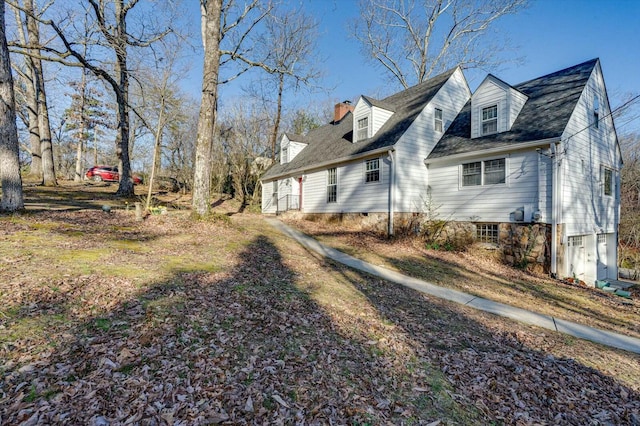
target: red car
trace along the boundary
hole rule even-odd
[[[96,182],[106,181],[109,182],[115,182],[119,181],[119,172],[117,166],[94,166],[86,171],[86,177]],[[132,175],[133,183],[136,184],[142,184],[142,179],[136,175]]]

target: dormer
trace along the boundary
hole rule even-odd
[[[390,107],[377,100],[362,95],[357,102],[353,114],[353,142],[356,143],[367,139],[373,137],[376,133],[394,113]]]
[[[305,136],[288,133],[285,133],[282,138],[280,144],[280,164],[285,164],[293,160],[295,157],[307,144],[306,142],[303,142]]]
[[[527,96],[491,74],[489,74],[480,85],[472,96],[471,101],[471,137],[476,138],[498,133],[509,131],[528,98]]]

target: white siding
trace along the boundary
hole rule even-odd
[[[619,191],[621,159],[614,130],[600,66],[596,66],[579,100],[562,137],[562,148],[564,155],[561,161],[561,176],[560,203],[561,207],[560,222],[564,224],[564,236],[561,249],[568,253],[567,238],[576,235],[586,235],[590,244],[585,246],[585,281],[592,286],[595,279],[616,278],[617,251],[615,245],[619,220]],[[614,171],[614,192],[612,196],[604,196],[601,170],[604,165]],[[597,234],[607,234],[607,258],[598,260],[597,245]],[[594,125],[594,99],[597,95],[599,102],[599,124],[597,129]],[[560,273],[569,274],[571,265],[567,262],[558,266]],[[598,261],[607,263],[603,276],[598,276]]]
[[[482,109],[490,106],[497,105],[498,120],[497,125],[497,131],[502,132],[507,130],[508,119],[507,108],[507,89],[506,89],[492,80],[486,79],[473,95],[472,100],[472,114],[471,137],[474,138],[482,136]]]
[[[482,109],[490,106],[497,105],[498,113],[497,132],[509,131],[527,100],[527,96],[493,77],[489,76],[480,85],[472,97],[472,118],[471,137],[474,138],[482,136]]]
[[[517,117],[522,109],[528,98],[527,96],[520,92],[510,87],[509,92],[509,97],[507,103],[509,107],[509,111],[508,124],[507,130],[510,130]]]
[[[371,105],[361,96],[354,109],[353,116],[353,142],[357,144],[358,121],[364,118],[368,118],[368,137],[371,137],[372,109]]]
[[[273,180],[268,182],[262,182],[262,203],[261,205],[262,209],[262,213],[276,214],[276,200],[274,197],[273,184]]]
[[[386,154],[377,157],[380,161],[380,182],[365,183],[365,170],[364,159],[337,166],[337,203],[327,203],[327,170],[321,170],[307,174],[303,179],[303,209],[305,213],[331,213],[380,212],[388,212],[388,192],[390,163]]]
[[[512,214],[516,209],[524,207],[525,211],[525,220],[531,219],[530,213],[538,208],[538,189],[539,185],[538,168],[538,153],[534,151],[522,151],[507,155],[478,158],[445,164],[437,163],[429,165],[429,180],[432,205],[437,208],[436,213],[439,219],[458,221],[497,222],[513,222]],[[506,184],[494,185],[462,187],[460,183],[461,165],[469,162],[496,158],[506,158]]]
[[[289,161],[292,161],[304,148],[308,144],[298,142],[290,141],[289,146]]]
[[[552,220],[552,212],[551,208],[552,204],[552,159],[545,155],[537,154],[538,164],[538,185],[539,189],[538,204],[538,208],[542,214],[540,222],[551,224]]]
[[[377,132],[386,122],[393,114],[393,112],[374,106],[372,109],[372,118],[371,120],[372,124],[370,136],[374,136]]]
[[[621,162],[607,100],[600,68],[596,66],[580,98],[562,137],[562,147],[565,154],[561,164],[562,174],[561,204],[562,208],[561,220],[566,226],[566,235],[581,235],[599,232],[609,233],[617,231],[619,198],[619,170]],[[605,196],[603,192],[603,182],[601,178],[601,169],[602,165],[614,170],[614,196]],[[595,94],[599,97],[600,121],[599,128],[594,128],[593,103]]]
[[[434,108],[440,108],[443,112],[444,132],[471,96],[465,79],[462,73],[458,68],[411,125],[396,145],[396,159],[397,163],[396,178],[395,211],[400,212],[419,212],[424,210],[428,189],[430,177],[424,161],[443,134],[434,130]]]
[[[263,182],[262,195],[262,213],[275,213],[292,209],[297,209],[299,202],[299,184],[296,178],[284,178],[286,179],[277,180],[277,194],[273,189],[273,181]]]

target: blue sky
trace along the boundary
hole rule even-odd
[[[517,47],[516,52],[506,53],[512,58],[517,56],[524,59],[523,64],[507,63],[493,73],[507,83],[515,84],[577,64],[596,57],[600,58],[612,107],[622,104],[627,95],[640,93],[640,0],[533,0],[528,8],[516,15],[504,17],[494,28],[509,37],[512,46]],[[316,101],[326,104],[347,99],[355,99],[361,94],[391,94],[387,80],[380,71],[364,61],[358,42],[350,38],[348,26],[358,13],[357,0],[303,0],[304,8],[319,21],[321,35],[318,43],[325,73],[322,85],[327,90],[310,98],[312,102]],[[185,89],[197,96],[200,90],[200,65],[196,65],[185,83]],[[471,89],[475,89],[485,74],[466,73]],[[235,86],[226,87],[221,92],[223,97],[231,97],[238,93],[238,87],[246,82],[238,81]],[[640,129],[639,118],[619,130]],[[197,17],[198,9],[190,11]],[[195,61],[202,61],[196,56]]]

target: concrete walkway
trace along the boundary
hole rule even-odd
[[[455,290],[442,287],[377,266],[358,259],[332,248],[328,247],[273,218],[266,218],[269,224],[284,234],[292,238],[304,246],[318,253],[323,256],[358,270],[439,298],[458,303],[525,323],[555,331],[608,346],[640,354],[640,339],[594,328],[500,303]]]

